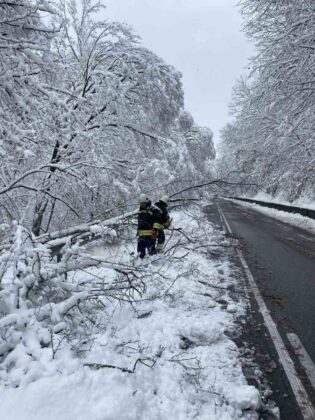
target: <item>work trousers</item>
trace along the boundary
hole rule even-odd
[[[150,237],[152,236],[142,236],[138,238],[137,252],[139,257],[143,259],[146,254],[146,250],[147,250],[149,255],[152,255],[156,254],[155,243],[155,241]]]
[[[159,229],[158,233],[157,242],[156,248],[157,252],[162,252],[164,247],[165,241],[165,234],[163,229]]]

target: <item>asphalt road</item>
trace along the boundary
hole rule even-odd
[[[222,199],[217,199],[209,210],[210,219],[218,223],[223,224],[217,213],[217,203],[220,206],[235,236],[239,241],[248,266],[258,285],[261,293],[284,341],[287,348],[291,353],[299,373],[314,405],[314,390],[304,370],[295,356],[287,338],[287,333],[295,333],[299,338],[314,363],[315,363],[315,238],[313,234],[265,215],[236,203]]]

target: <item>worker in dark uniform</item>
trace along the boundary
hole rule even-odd
[[[146,254],[146,249],[149,255],[153,255],[157,252],[155,247],[155,243],[158,236],[158,227],[161,223],[161,213],[159,209],[151,204],[151,202],[148,197],[144,194],[140,194],[139,201],[140,206],[138,214],[138,233],[137,231],[138,241],[137,250],[139,258],[143,259]]]
[[[171,224],[171,219],[169,215],[168,208],[169,197],[165,195],[163,196],[162,196],[160,200],[154,204],[160,211],[160,216],[161,222],[154,225],[158,228],[156,251],[158,252],[162,252],[164,247],[165,241],[165,237],[164,228],[169,228]]]

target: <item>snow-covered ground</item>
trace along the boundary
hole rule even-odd
[[[296,200],[292,202],[290,202],[282,198],[281,196],[275,197],[272,196],[262,192],[257,193],[254,197],[250,197],[251,199],[260,201],[269,202],[291,206],[298,207],[315,210],[315,200],[310,197],[304,197]],[[248,197],[243,197],[246,198],[250,198]]]
[[[81,321],[71,320],[71,306],[67,314],[77,333],[64,332],[62,322],[54,329],[53,346],[42,349],[35,338],[37,323],[27,325],[10,363],[10,353],[2,362],[0,369],[1,390],[0,395],[1,419],[10,420],[165,420],[202,419],[206,420],[255,419],[260,400],[258,390],[247,384],[242,372],[238,349],[227,333],[236,330],[235,319],[245,313],[246,305],[243,293],[232,293],[231,289],[241,291],[242,287],[235,278],[232,266],[227,257],[209,258],[209,250],[222,249],[231,245],[222,232],[206,221],[200,209],[173,212],[173,231],[169,231],[165,255],[140,261],[133,257],[136,239],[82,249],[77,251],[108,262],[119,263],[120,267],[134,267],[141,276],[137,291],[122,295],[120,301],[110,296],[100,296],[104,282],[110,285],[117,273],[109,268],[97,267],[75,272],[67,278],[72,287],[85,285],[95,297],[95,303],[90,302],[89,311],[83,305]]]
[[[254,210],[284,222],[300,228],[315,233],[315,220],[308,217],[305,217],[299,214],[290,213],[283,211],[266,207],[264,207],[254,203],[250,203],[237,200],[230,200],[237,204],[249,208],[254,209]]]

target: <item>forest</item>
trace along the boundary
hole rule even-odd
[[[241,357],[233,339],[236,318],[244,317],[248,296],[235,263],[236,238],[205,217],[205,209],[215,194],[254,196],[259,190],[291,202],[305,198],[314,199],[315,163],[315,6],[311,0],[294,1],[240,0],[239,7],[244,19],[244,30],[257,49],[249,64],[250,72],[239,80],[234,87],[230,106],[232,119],[221,131],[221,140],[215,148],[211,129],[197,124],[186,106],[181,72],[144,46],[134,29],[127,24],[106,20],[106,5],[96,0],[0,0],[0,406],[14,419],[35,420],[44,418],[47,404],[54,419],[161,419],[252,418],[261,405],[259,390],[247,383],[242,371]],[[166,194],[170,198],[172,224],[167,233],[166,250],[160,258],[140,261],[136,254],[138,198],[143,192],[154,201]],[[67,392],[69,407],[63,397]]]
[[[235,176],[259,187],[271,196],[277,196],[290,202],[300,199],[307,198],[314,201],[315,169],[315,73],[315,7],[314,2],[307,0],[296,1],[292,0],[280,1],[240,0],[240,9],[244,19],[244,30],[256,48],[256,53],[249,62],[250,73],[239,80],[234,87],[231,105],[231,114],[235,118],[221,130],[220,156],[221,164],[226,172],[235,171]],[[250,192],[258,192],[256,188]]]
[[[211,130],[194,124],[194,120],[184,108],[184,96],[180,73],[142,45],[138,36],[125,24],[97,20],[97,14],[105,7],[99,3],[84,0],[57,4],[22,2],[16,3],[1,1],[1,29],[0,139],[1,168],[0,187],[0,214],[2,222],[7,223],[17,220],[36,235],[67,226],[111,216],[119,208],[135,205],[138,194],[142,191],[164,190],[170,194],[196,179],[204,179],[210,174],[209,163],[215,156]]]

